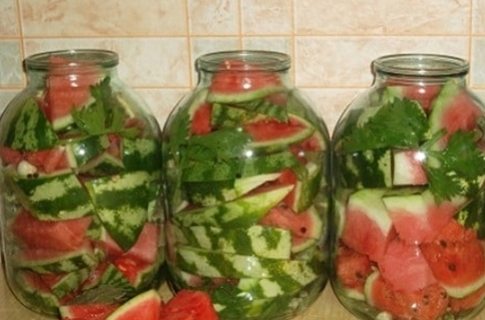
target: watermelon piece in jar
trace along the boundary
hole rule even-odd
[[[442,287],[437,284],[430,285],[420,290],[413,292],[406,292],[394,290],[390,284],[384,280],[384,279],[377,270],[367,278],[365,286],[365,294],[367,302],[381,313],[385,312],[390,313],[393,319],[409,319],[432,320],[438,319],[446,313],[448,305],[448,296]]]
[[[382,201],[382,197],[385,191],[382,189],[361,189],[350,195],[347,206],[344,219],[341,237],[342,242],[354,250],[369,257],[374,262],[380,261],[384,254],[388,244],[395,236],[395,232],[387,210]]]
[[[446,290],[449,296],[457,298],[462,298],[474,292],[485,285],[485,256],[483,243],[477,238],[474,230],[470,229],[466,229],[455,220],[451,220],[433,241],[429,243],[425,243],[420,246],[421,250],[431,269],[435,277]]]

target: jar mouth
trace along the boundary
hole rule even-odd
[[[373,61],[373,68],[375,72],[393,76],[429,77],[458,76],[463,76],[467,74],[469,70],[469,63],[465,60],[454,56],[435,54],[412,54],[397,54],[382,56]]]
[[[36,71],[50,71],[54,65],[57,72],[60,72],[70,70],[77,70],[92,66],[104,68],[109,68],[117,66],[119,61],[118,54],[114,51],[98,49],[71,49],[67,50],[61,50],[44,52],[31,55],[25,59],[24,64],[26,69]]]
[[[223,70],[242,71],[246,72],[254,70],[261,70],[279,72],[288,70],[291,66],[291,59],[289,55],[284,53],[275,51],[253,50],[235,50],[233,51],[222,51],[205,54],[196,59],[196,69],[213,73]],[[231,63],[223,64],[228,61],[236,61],[241,63]]]

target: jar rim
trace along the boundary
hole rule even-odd
[[[281,72],[289,69],[291,65],[291,59],[289,55],[283,52],[264,50],[231,50],[229,51],[220,51],[207,53],[200,56],[196,59],[196,69],[208,72],[217,72],[221,70],[221,64],[225,61],[232,60],[244,62],[243,64],[233,65],[230,66],[231,70],[238,71],[264,70],[266,71]]]
[[[467,74],[469,70],[469,62],[466,60],[455,56],[438,54],[414,53],[404,53],[402,54],[394,54],[381,56],[373,61],[373,68],[375,72],[393,76],[429,77],[458,76],[463,76]]]
[[[51,69],[52,65],[50,58],[55,57],[65,59],[70,63],[56,65],[56,71],[69,70],[84,68],[88,65],[96,66],[104,68],[109,68],[117,66],[119,62],[119,57],[117,53],[111,50],[97,49],[68,49],[64,50],[58,50],[42,52],[28,56],[24,61],[25,68],[29,70],[42,71],[47,71]]]

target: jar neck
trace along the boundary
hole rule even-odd
[[[218,84],[225,86],[229,89],[244,89],[249,90],[262,84],[260,83],[273,83],[277,78],[281,85],[289,85],[289,71],[291,64],[291,60],[289,55],[283,53],[271,51],[241,50],[237,51],[224,51],[211,53],[200,56],[196,61],[196,69],[199,77],[198,81],[200,86],[209,86],[212,82],[215,75],[220,75],[217,78]]]
[[[375,81],[377,85],[399,84],[400,85],[439,85],[451,80],[455,81],[457,84],[466,85],[466,77],[469,71],[469,63],[463,59],[451,56],[432,54],[398,54],[394,55],[383,56],[373,61],[373,70],[375,74]]]
[[[25,59],[24,65],[29,85],[37,86],[35,85],[43,86],[49,77],[62,78],[65,83],[69,83],[73,86],[77,86],[77,82],[82,82],[83,78],[103,77],[108,76],[115,78],[117,77],[117,66],[119,61],[118,56],[115,52],[105,50],[89,49],[79,49],[77,50],[70,50],[46,52],[33,55]]]

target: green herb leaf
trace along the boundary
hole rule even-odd
[[[340,146],[344,152],[352,152],[364,150],[391,147],[418,147],[420,142],[424,139],[428,130],[428,124],[426,115],[417,102],[407,99],[395,99],[391,102],[389,101],[382,105],[374,108],[364,109],[359,116],[351,126],[351,130],[347,133],[340,142]]]
[[[424,166],[427,174],[430,189],[438,201],[449,200],[455,196],[467,196],[478,190],[478,185],[485,174],[485,158],[482,152],[475,143],[475,133],[459,131],[450,136],[447,146],[442,150],[435,150],[436,143],[445,135],[443,130],[432,136],[434,137],[421,147],[427,156]]]
[[[251,140],[250,136],[241,130],[227,129],[222,129],[205,135],[195,136],[191,137],[188,141],[186,153],[189,159],[199,161],[215,161],[226,160],[241,156],[246,146]]]
[[[125,125],[125,121],[128,117],[113,93],[110,84],[110,78],[106,77],[99,83],[90,88],[91,94],[94,99],[94,102],[80,109],[73,108],[72,114],[75,122],[78,127],[89,135],[99,135],[107,133],[119,133],[128,137],[135,137],[138,133],[138,128],[127,128]]]

